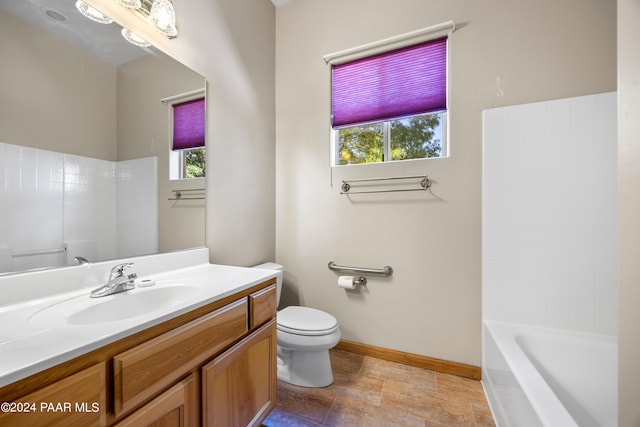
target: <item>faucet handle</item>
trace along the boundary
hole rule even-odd
[[[115,278],[124,276],[124,270],[134,265],[134,263],[123,263],[115,266],[111,269],[110,278],[110,280]]]

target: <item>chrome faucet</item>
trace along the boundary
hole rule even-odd
[[[137,276],[136,272],[125,276],[124,271],[132,266],[134,263],[124,263],[114,266],[111,270],[108,282],[104,285],[90,292],[90,297],[94,298],[101,297],[130,290],[136,287],[134,283]]]

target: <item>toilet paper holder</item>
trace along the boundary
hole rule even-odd
[[[354,285],[359,286],[365,286],[367,285],[367,281],[366,277],[362,276],[361,276],[356,279],[354,277],[354,282],[353,280]]]
[[[366,277],[360,276],[359,277],[355,276],[338,276],[338,287],[343,288],[349,290],[354,290],[359,288],[359,286],[366,286],[367,282]]]

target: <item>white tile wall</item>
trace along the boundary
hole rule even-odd
[[[157,251],[157,176],[156,157],[125,162],[130,171],[126,185],[119,185],[123,175],[117,173],[120,166],[114,162],[0,143],[0,272],[13,271],[46,266],[58,266],[74,262],[74,256],[82,256],[90,260],[102,260]],[[135,244],[124,244],[127,253],[118,253],[118,223],[127,225],[131,221],[136,223]],[[15,252],[58,248],[67,245],[67,253],[16,257]],[[126,203],[129,209],[118,209],[118,203]]]
[[[7,217],[8,233],[8,247],[14,252],[56,249],[63,247],[63,154],[8,144],[5,144],[6,154],[5,175],[6,181],[8,213]],[[64,252],[57,254],[38,255],[12,258],[14,268],[19,270],[37,267],[55,266],[64,261]]]
[[[615,335],[617,331],[617,230],[616,97],[615,92],[487,110],[483,113],[483,253],[482,257],[483,309],[484,318]]]
[[[0,176],[0,272],[4,271],[8,271],[12,269],[12,262],[11,251],[9,245],[9,229],[7,205],[8,205],[8,197],[6,183],[6,174],[2,173]],[[6,144],[0,142],[0,171],[4,171],[6,164]]]
[[[116,181],[117,193],[118,252],[119,256],[150,254],[157,252],[158,233],[157,196],[157,158],[153,157],[119,162],[116,167],[117,173]]]
[[[81,256],[90,260],[111,259],[118,256],[117,249],[116,205],[117,201],[115,178],[116,163],[108,161],[73,155],[65,154],[65,191],[64,198],[65,240],[68,247],[68,262],[73,262],[75,256]]]

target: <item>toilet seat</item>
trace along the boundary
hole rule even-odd
[[[285,308],[277,313],[277,329],[281,331],[297,335],[311,336],[330,335],[338,329],[338,324],[336,318],[326,312],[308,307],[294,306],[290,306]]]

